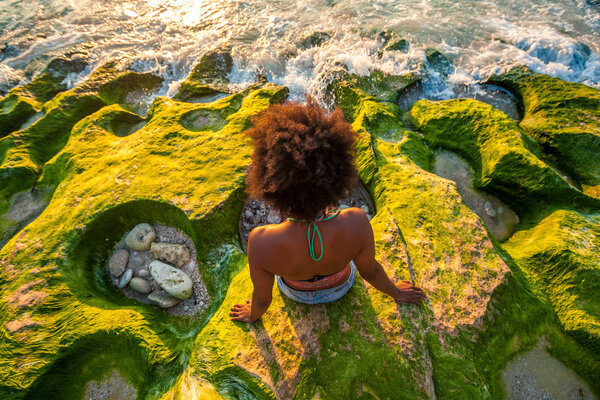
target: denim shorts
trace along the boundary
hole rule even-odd
[[[282,277],[275,275],[278,287],[283,294],[295,301],[306,304],[315,304],[331,302],[335,301],[343,297],[353,285],[357,270],[353,261],[350,261],[351,270],[350,275],[346,281],[340,285],[335,287],[312,291],[303,291],[294,289],[288,286],[284,281]]]

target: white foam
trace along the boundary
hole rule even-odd
[[[10,21],[11,30],[0,34],[0,42],[14,43],[24,50],[17,56],[0,61],[0,88],[8,88],[27,82],[26,76],[33,76],[44,67],[33,62],[48,54],[56,54],[89,43],[89,59],[92,69],[117,57],[137,71],[152,72],[166,79],[160,94],[173,95],[181,82],[204,53],[225,43],[231,45],[234,67],[229,77],[235,87],[242,88],[254,82],[257,73],[264,73],[271,81],[290,87],[291,99],[302,100],[306,92],[322,98],[330,74],[342,67],[361,76],[376,69],[395,74],[428,70],[423,60],[426,47],[435,47],[452,57],[455,69],[445,83],[430,70],[431,85],[425,88],[441,97],[450,96],[452,86],[472,83],[519,64],[525,64],[536,71],[600,88],[600,65],[598,35],[600,31],[600,14],[582,0],[577,0],[577,6],[556,0],[532,0],[497,2],[486,0],[471,5],[445,1],[405,0],[342,0],[330,3],[314,0],[291,0],[283,3],[264,0],[247,0],[243,2],[217,2],[206,0],[128,0],[120,1],[30,0],[27,6],[13,5],[10,17],[0,17],[0,23]],[[411,42],[408,53],[397,51],[385,52],[380,59],[378,53],[384,42],[374,33],[386,28],[395,28]],[[319,47],[298,50],[296,43],[311,31],[326,31],[332,36]],[[71,87],[90,75],[91,69],[69,77],[64,81]],[[588,55],[579,42],[587,44],[592,52]],[[38,16],[31,16],[29,10],[39,8]],[[35,37],[26,39],[24,32]]]

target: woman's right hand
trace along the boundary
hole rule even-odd
[[[405,303],[418,304],[422,301],[427,297],[421,288],[414,286],[410,281],[404,280],[396,284],[397,290],[397,294],[393,297],[396,301]]]

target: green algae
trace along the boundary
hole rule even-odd
[[[556,162],[558,166],[584,185],[595,186],[600,185],[600,162],[598,158],[600,151],[600,92],[596,89],[580,84],[568,82],[533,72],[525,67],[517,67],[506,73],[491,77],[489,82],[503,86],[512,91],[520,101],[524,109],[524,117],[520,124],[527,134],[534,138],[541,146],[550,158]]]
[[[179,90],[174,99],[182,101],[195,101],[204,97],[221,93],[229,93],[228,87],[229,81],[227,76],[231,71],[233,63],[230,53],[225,49],[218,49],[203,56],[200,61],[194,68],[186,80],[181,83]]]
[[[475,187],[494,194],[521,213],[526,213],[540,206],[540,202],[549,207],[599,207],[597,200],[586,195],[573,186],[553,169],[539,158],[540,151],[536,144],[524,133],[518,124],[502,112],[484,103],[468,99],[457,99],[437,102],[422,100],[414,104],[410,111],[411,120],[416,129],[423,133],[426,141],[433,147],[440,147],[457,153],[469,162],[475,171]]]
[[[598,347],[597,229],[596,201],[568,183],[541,159],[542,152],[515,122],[493,108],[477,101],[418,102],[407,114],[395,104],[399,92],[416,80],[414,76],[395,77],[375,72],[368,77],[348,76],[330,86],[337,103],[358,133],[357,162],[360,178],[373,197],[377,213],[372,221],[378,258],[392,280],[409,279],[425,289],[430,299],[420,306],[398,304],[359,278],[341,301],[312,307],[292,302],[273,288],[273,304],[261,320],[251,325],[230,322],[229,307],[251,297],[252,289],[247,262],[238,240],[238,221],[245,198],[243,181],[252,147],[242,132],[251,125],[249,117],[286,98],[288,89],[262,81],[248,89],[210,103],[188,103],[161,97],[155,99],[145,118],[140,116],[112,81],[134,82],[128,92],[146,92],[159,82],[144,75],[121,75],[110,65],[94,73],[87,82],[48,101],[44,109],[58,113],[88,97],[101,102],[70,118],[70,129],[56,146],[43,151],[27,128],[0,141],[1,168],[9,167],[18,153],[36,172],[34,181],[23,184],[4,175],[13,188],[0,193],[6,211],[13,195],[34,185],[48,194],[48,207],[0,249],[0,378],[0,396],[11,398],[81,398],[87,382],[101,379],[115,369],[137,389],[139,399],[341,399],[499,399],[505,396],[500,373],[510,359],[532,348],[544,335],[552,355],[579,374],[597,394],[600,366]],[[207,312],[195,317],[175,317],[157,308],[128,299],[111,285],[104,266],[117,241],[139,222],[159,223],[177,228],[194,240],[200,272],[212,299]],[[465,205],[454,183],[432,174],[435,147],[456,151],[472,165],[479,188],[500,197],[523,215],[520,230],[502,245],[489,235],[482,221]]]

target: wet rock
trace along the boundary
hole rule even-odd
[[[126,268],[129,258],[129,253],[126,249],[121,249],[114,252],[111,256],[109,260],[109,270],[112,275],[118,277],[122,275]]]
[[[150,293],[152,290],[152,286],[147,280],[137,277],[135,277],[130,280],[129,285],[130,288],[137,293],[146,294]]]
[[[190,277],[184,272],[160,261],[153,261],[149,267],[152,276],[156,283],[169,294],[180,299],[186,299],[191,297],[193,292],[193,283]]]
[[[182,101],[193,101],[194,98],[199,98],[220,93],[227,93],[229,81],[226,76],[231,72],[233,61],[230,52],[226,49],[218,49],[203,56],[199,64],[195,66],[187,79],[181,84],[179,92],[175,95],[175,99]]]
[[[127,269],[123,274],[120,279],[118,284],[118,288],[121,289],[123,289],[129,283],[132,278],[133,274],[133,270],[129,269]]]
[[[429,65],[430,69],[438,73],[443,80],[453,73],[454,69],[451,62],[449,61],[447,57],[437,50],[428,48],[425,53],[426,60]]]
[[[321,46],[323,43],[331,38],[330,34],[326,32],[321,32],[317,31],[310,34],[302,39],[298,43],[298,47],[304,49]]]
[[[184,245],[179,244],[161,243],[155,242],[151,244],[150,250],[151,258],[165,261],[171,264],[181,267],[189,262],[190,258],[190,252],[188,248]]]
[[[137,271],[136,276],[141,277],[146,277],[150,275],[150,273],[148,269],[146,268],[142,268]]]
[[[146,298],[154,304],[162,308],[169,308],[174,306],[178,304],[181,300],[167,294],[158,292],[154,292],[150,294]]]
[[[400,51],[404,53],[407,53],[409,49],[409,42],[401,37],[397,31],[391,30],[385,30],[379,33],[379,37],[384,40],[384,48],[377,53],[378,57],[381,58],[385,51]]]
[[[156,234],[152,226],[146,223],[142,223],[135,226],[127,235],[125,240],[126,245],[131,249],[140,251],[149,250],[152,242],[156,239]]]

